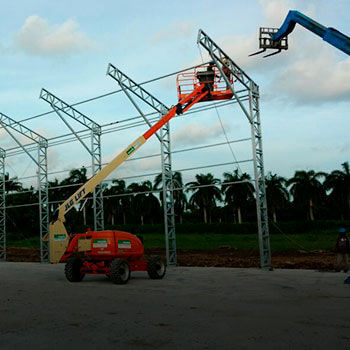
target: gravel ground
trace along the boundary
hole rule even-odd
[[[349,349],[350,339],[350,320],[348,313],[350,306],[350,286],[342,284],[346,275],[342,273],[319,272],[310,270],[285,270],[264,271],[259,269],[186,267],[171,268],[163,280],[150,280],[145,273],[134,273],[127,286],[114,285],[104,276],[86,276],[81,283],[69,283],[64,276],[62,264],[14,263],[0,263],[0,349],[7,349],[165,349]]]

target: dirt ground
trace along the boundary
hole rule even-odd
[[[185,266],[212,267],[237,267],[242,268],[259,266],[259,253],[256,251],[241,249],[237,249],[229,247],[224,247],[219,249],[203,251],[204,250],[178,250],[178,266]],[[302,251],[288,251],[286,252],[273,252],[272,257],[272,265],[274,268],[303,269],[309,269],[327,271],[334,270],[335,257],[333,253],[326,251],[314,251],[310,252]],[[7,250],[7,261],[28,262],[40,262],[40,252],[38,248],[19,248],[9,247]],[[157,254],[158,255],[164,255],[164,249],[149,249],[145,251],[147,255]]]

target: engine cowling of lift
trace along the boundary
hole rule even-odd
[[[79,234],[75,234],[71,239],[65,253],[59,262],[65,262],[72,254],[85,256],[85,257],[96,261],[103,260],[112,260],[116,258],[121,258],[129,260],[137,260],[143,257],[144,253],[144,247],[140,239],[135,235],[126,232],[109,230],[107,231],[88,231],[87,233]]]

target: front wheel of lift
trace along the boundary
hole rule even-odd
[[[111,281],[116,284],[126,284],[130,278],[130,267],[127,261],[123,259],[114,259],[111,263],[110,268],[110,272],[109,276]]]
[[[65,266],[65,275],[68,281],[73,282],[80,282],[84,278],[85,274],[81,272],[81,267],[82,269],[83,262],[80,258],[76,257],[71,257],[67,262]]]
[[[166,272],[166,266],[162,259],[158,256],[152,256],[148,259],[147,264],[147,270],[148,274],[151,279],[162,279],[164,276]]]

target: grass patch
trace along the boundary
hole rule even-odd
[[[225,246],[229,246],[241,249],[259,249],[258,244],[258,239],[257,235],[251,234],[247,235],[243,234],[177,234],[176,238],[177,242],[177,248],[182,249],[201,249],[199,250],[216,249]],[[305,250],[309,251],[316,250],[332,250],[337,235],[331,234],[312,234],[295,234],[291,235],[275,234],[270,236],[271,250],[274,251]],[[144,237],[144,243],[146,248],[164,247],[164,236],[159,234],[146,234]]]
[[[12,238],[7,240],[7,246],[10,247],[40,247],[40,241],[39,237],[28,237],[30,238],[20,239],[14,239]]]
[[[191,249],[197,249],[201,250],[216,249],[225,246],[233,247],[241,249],[254,249],[258,250],[258,238],[256,234],[221,234],[203,233],[181,234],[176,234],[177,248],[186,250]],[[287,235],[281,234],[274,234],[270,235],[271,251],[314,250],[332,250],[337,236],[334,232],[325,231],[323,232],[316,232],[300,234],[291,234]],[[154,234],[148,233],[142,235],[144,239],[145,248],[165,248],[164,234]],[[40,247],[40,242],[38,237],[32,237],[27,239],[17,240],[11,239],[7,241],[7,246],[11,247]]]

